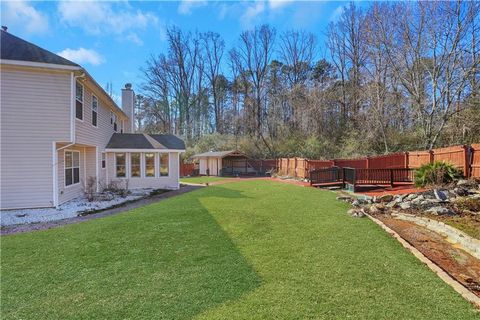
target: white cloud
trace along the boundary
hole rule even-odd
[[[2,0],[1,11],[1,15],[2,25],[7,25],[14,33],[16,28],[21,29],[30,34],[38,34],[45,33],[48,29],[48,20],[47,16],[36,9],[26,1],[15,1],[3,2]]]
[[[101,65],[105,60],[99,53],[92,49],[86,49],[81,47],[77,49],[72,49],[68,48],[62,51],[57,53],[59,55],[67,59],[80,64]]]
[[[269,6],[271,10],[275,10],[280,9],[293,2],[292,0],[269,0]]]
[[[182,0],[179,5],[177,10],[179,14],[186,15],[190,15],[194,9],[207,5],[207,1],[199,0]]]
[[[61,21],[71,26],[82,28],[89,33],[99,35],[105,35],[112,34],[125,36],[125,39],[138,43],[143,43],[135,31],[143,30],[150,26],[159,24],[157,16],[152,13],[139,10],[133,11],[126,3],[117,3],[93,1],[61,1],[58,6]]]
[[[244,13],[240,18],[240,20],[242,24],[245,28],[252,28],[258,19],[259,18],[257,17],[265,11],[265,2],[263,1],[257,1],[259,2],[255,2],[247,7]]]
[[[344,13],[345,9],[344,5],[341,5],[337,7],[331,15],[329,19],[331,21],[335,21],[339,19],[342,15]]]

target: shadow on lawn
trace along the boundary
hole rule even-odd
[[[2,318],[20,317],[26,319],[35,318],[139,318],[188,319],[228,301],[234,300],[260,286],[261,280],[230,238],[201,203],[199,198],[212,196],[204,188],[182,196],[133,210],[128,213],[36,233],[14,235],[2,240],[2,279]],[[218,196],[229,198],[246,198],[239,191],[222,188],[218,192]]]

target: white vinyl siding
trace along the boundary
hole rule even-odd
[[[14,68],[2,64],[0,74],[1,118],[0,132],[1,142],[1,197],[0,201],[2,209],[38,207],[46,207],[53,206],[53,141],[70,141],[71,97],[71,73],[67,72],[50,73]]]

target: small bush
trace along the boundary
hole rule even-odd
[[[84,192],[85,196],[89,202],[91,202],[95,200],[96,191],[97,187],[97,181],[95,177],[91,176],[90,175],[87,179],[87,180],[84,187]]]
[[[462,177],[462,173],[456,167],[449,163],[441,161],[436,161],[436,162],[423,165],[415,171],[415,186],[420,187],[439,185],[444,185],[450,183],[459,179]]]

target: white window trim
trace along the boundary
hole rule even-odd
[[[91,125],[96,128],[98,128],[99,116],[99,111],[98,113],[99,107],[99,102],[98,97],[93,94],[92,93],[91,108]],[[96,125],[93,124],[93,111],[94,113],[93,105],[94,97],[97,102],[97,108],[95,112],[96,114]]]
[[[79,184],[80,184],[81,166],[81,164],[80,151],[77,150],[67,149],[65,150],[64,151],[64,159],[63,163],[64,171],[63,169],[64,180],[64,184],[65,188],[68,188],[73,187]],[[79,182],[68,185],[66,183],[66,177],[65,172],[67,168],[66,165],[66,154],[67,152],[78,153],[79,161]],[[73,155],[72,157],[72,166],[73,164]],[[72,169],[77,167],[71,167]]]
[[[75,86],[75,120],[82,122],[84,122],[85,116],[85,88],[83,84],[81,84],[77,79]],[[82,106],[82,119],[77,118],[76,111],[76,102],[79,101],[76,96],[76,88],[77,82],[82,88],[82,102],[81,100]]]
[[[143,154],[144,162],[143,161],[144,169],[143,167],[144,174],[144,178],[150,179],[153,178],[157,178],[157,174],[158,170],[157,165],[157,153],[153,152],[147,152]],[[154,156],[154,175],[152,176],[147,176],[146,174],[147,170],[146,165],[146,155],[147,153],[149,154],[153,154]]]
[[[128,157],[128,153],[120,152],[114,154],[114,172],[115,178],[120,179],[128,179],[129,173],[128,167],[129,165],[128,160],[127,162]],[[117,154],[121,154],[119,153],[124,153],[125,157],[125,177],[118,177],[117,174]]]
[[[130,164],[130,169],[129,167],[130,174],[130,178],[135,179],[139,179],[143,178],[142,158],[142,153],[138,152],[131,152],[130,154],[129,152]],[[140,165],[139,163],[140,169],[140,176],[136,177],[132,176],[132,169],[131,171],[132,162],[131,157],[133,153],[138,153],[140,156]]]
[[[161,178],[169,178],[170,176],[170,153],[162,152],[160,153],[159,154],[159,164],[158,177]],[[161,173],[161,155],[162,155],[165,154],[167,155],[167,160],[168,174],[166,176],[162,176]]]

